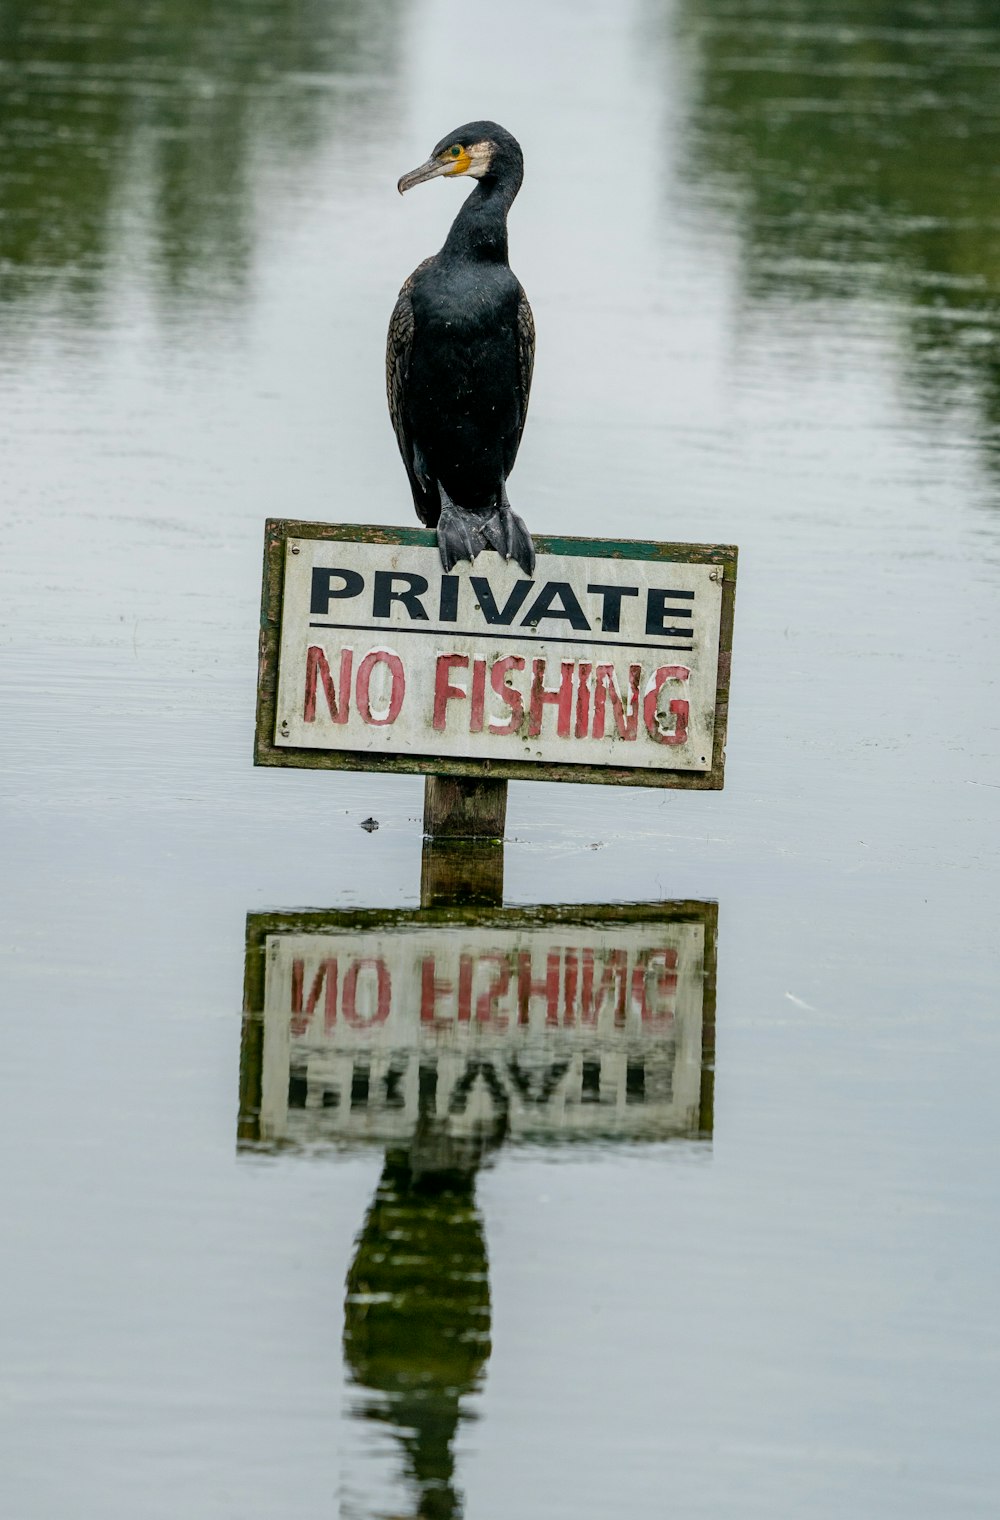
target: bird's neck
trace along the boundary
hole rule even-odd
[[[507,225],[507,212],[516,192],[497,180],[487,177],[478,182],[475,189],[464,202],[448,234],[442,252],[485,262],[507,262],[508,252]]]

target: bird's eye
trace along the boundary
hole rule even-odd
[[[451,156],[455,158],[459,157],[462,151],[461,145],[453,145],[450,149]]]

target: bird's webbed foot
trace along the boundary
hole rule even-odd
[[[513,512],[508,505],[504,515],[511,545],[505,557],[514,560],[529,577],[533,575],[535,566],[535,550],[532,538],[521,517]]]
[[[523,521],[511,508],[504,489],[502,489],[500,502],[492,515],[483,523],[482,536],[486,544],[495,549],[508,561],[513,559],[528,576],[533,574],[535,563],[535,552],[532,539]]]
[[[442,505],[437,528],[437,540],[442,566],[445,572],[449,572],[458,561],[465,559],[472,561],[483,546],[478,534],[470,530],[472,526],[467,515],[451,501],[442,487],[440,491]]]
[[[502,488],[495,510],[485,517],[466,511],[452,502],[443,488],[439,487],[442,505],[437,528],[438,547],[443,568],[447,573],[461,559],[473,561],[478,553],[487,548],[495,549],[506,561],[513,559],[528,576],[534,574],[535,552],[531,537],[522,519],[513,512]]]

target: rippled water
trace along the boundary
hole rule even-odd
[[[5,1041],[0,1492],[12,1517],[503,1515],[991,1516],[997,1511],[996,927],[1000,728],[996,683],[1000,573],[1000,21],[988,0],[636,0],[542,7],[247,0],[204,6],[52,0],[0,13],[0,434],[6,466],[0,565]],[[411,507],[383,404],[382,336],[398,283],[441,239],[462,191],[435,183],[400,201],[394,183],[455,123],[489,114],[523,141],[528,177],[511,217],[511,261],[531,296],[540,338],[532,410],[510,496],[534,530],[739,543],[740,570],[726,791],[691,795],[512,783],[504,875],[508,905],[574,905],[718,901],[714,1107],[639,1138],[628,1125],[655,1088],[626,1049],[503,1051],[468,1101],[514,1113],[505,1132],[435,1129],[412,1063],[327,1077],[318,1046],[282,1091],[297,1132],[291,1145],[246,1132],[254,1022],[240,1023],[248,913],[416,910],[421,880],[421,783],[403,777],[254,771],[250,763],[264,516],[409,524]],[[616,1088],[624,1119],[578,1137],[517,1122],[562,1060],[581,1115]],[[377,1091],[414,1122],[348,1144],[347,1129]]]

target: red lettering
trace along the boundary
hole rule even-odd
[[[365,656],[358,669],[356,688],[357,706],[365,723],[374,726],[385,726],[393,723],[400,712],[405,694],[405,673],[400,657],[389,650],[375,649]],[[370,686],[372,675],[376,667],[381,664],[389,671],[391,682],[390,694],[387,708],[381,712],[374,712],[371,705]]]
[[[571,1027],[575,1022],[575,1007],[578,983],[578,958],[576,950],[567,950],[565,957],[564,1003],[564,1024]]]
[[[357,1028],[368,1028],[384,1023],[389,1013],[391,1002],[391,978],[388,968],[381,958],[362,958],[353,962],[345,975],[343,989],[343,1013],[347,1022]],[[357,1007],[357,988],[359,978],[363,970],[374,970],[376,978],[376,1010],[367,1016],[359,1013]]]
[[[561,679],[558,689],[551,690],[543,686],[546,670],[546,660],[542,658],[533,659],[533,675],[531,687],[528,733],[529,737],[537,737],[541,731],[543,708],[545,704],[555,704],[558,710],[557,733],[558,737],[569,737],[573,692],[574,661],[561,662]]]
[[[327,1033],[336,1021],[338,974],[338,963],[336,957],[323,960],[314,977],[308,999],[303,1010],[304,974],[304,960],[300,958],[293,959],[291,978],[291,1009],[290,1030],[293,1037],[301,1037],[306,1031],[312,1019],[325,983],[324,1026]]]
[[[585,662],[580,664],[579,668],[576,709],[575,737],[579,739],[587,737],[590,718],[590,679],[592,668],[591,663]]]
[[[673,1001],[676,997],[678,978],[677,971],[678,955],[676,950],[667,948],[642,954],[633,975],[633,999],[639,1006],[643,1022],[661,1026],[670,1024],[674,1017]],[[653,975],[658,966],[659,974]],[[654,996],[654,1001],[650,996],[651,991]]]
[[[474,963],[471,955],[464,953],[460,956],[459,973],[458,1016],[459,1022],[469,1022],[471,1015],[471,998]]]
[[[508,959],[497,952],[481,956],[479,965],[492,964],[497,968],[495,975],[486,989],[479,994],[476,1001],[476,1021],[482,1023],[494,1022],[498,1029],[506,1028],[509,1021],[506,1015],[498,1016],[497,1009],[497,1001],[507,994],[510,985],[511,971]]]
[[[641,677],[641,668],[638,664],[629,666],[629,691],[627,712],[619,690],[615,669],[610,663],[596,666],[595,679],[593,737],[598,740],[604,738],[606,707],[609,698],[619,738],[627,740],[635,740],[637,736],[640,701],[639,689]]]
[[[689,703],[685,698],[673,698],[667,706],[674,719],[673,729],[668,732],[661,727],[661,715],[659,711],[659,695],[662,687],[669,679],[687,683],[690,676],[690,669],[679,664],[659,668],[651,679],[644,700],[644,722],[651,738],[670,747],[684,744],[688,737]]]
[[[546,1024],[553,1025],[558,1024],[558,1011],[560,972],[560,950],[552,950],[547,957],[545,978],[538,979],[532,978],[532,958],[530,952],[520,952],[518,959],[518,995],[519,1023],[526,1024],[529,1020],[529,1004],[533,997],[546,997]]]
[[[606,997],[617,980],[617,992],[614,1005],[616,1025],[625,1023],[628,959],[627,952],[623,950],[613,951],[605,957],[600,982],[595,995],[594,985],[595,975],[595,957],[592,949],[584,949],[582,953],[581,1023],[595,1026]]]
[[[495,717],[490,718],[490,730],[497,735],[507,735],[516,733],[520,728],[523,718],[523,702],[521,694],[515,689],[507,685],[507,677],[511,671],[523,671],[525,667],[525,659],[519,656],[509,656],[495,661],[491,670],[491,681],[492,689],[511,709],[510,719],[506,722]]]
[[[473,661],[470,720],[470,732],[479,733],[483,731],[484,725],[485,694],[486,682],[486,660],[477,656]]]
[[[469,660],[467,656],[460,654],[446,654],[437,656],[435,679],[435,687],[433,717],[433,727],[439,731],[445,731],[447,702],[453,699],[464,698],[468,695],[465,688],[452,685],[449,680],[450,673],[453,668],[468,668]]]
[[[342,649],[340,662],[339,685],[342,700],[338,703],[330,667],[323,649],[318,646],[309,646],[307,655],[303,717],[304,722],[314,722],[316,717],[317,689],[317,678],[321,682],[332,722],[340,724],[346,723],[349,715],[351,675],[353,656],[353,650],[349,648]]]
[[[423,1024],[437,1022],[437,1003],[440,998],[453,995],[453,984],[438,978],[436,974],[436,963],[433,955],[424,957],[421,964],[421,1006],[420,1017]]]

